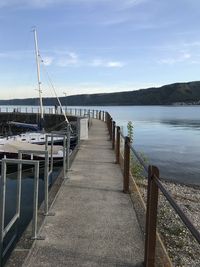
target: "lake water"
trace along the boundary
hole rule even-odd
[[[190,184],[200,185],[200,106],[117,106],[111,107],[87,107],[95,110],[100,109],[108,111],[119,126],[123,126],[124,133],[127,133],[127,125],[128,121],[132,121],[134,128],[134,145],[135,149],[142,152],[147,158],[149,163],[158,166],[162,177],[168,179]]]
[[[100,106],[80,107],[77,108],[100,110],[105,110],[109,112],[119,126],[123,126],[124,133],[126,133],[128,121],[132,121],[134,128],[134,145],[137,150],[142,152],[148,159],[148,163],[158,166],[162,177],[168,179],[186,183],[200,185],[200,106],[112,106],[98,107]],[[22,111],[31,111],[32,107],[26,107],[22,106]],[[8,107],[4,106],[1,110],[9,109]],[[33,111],[37,111],[39,107],[34,107]],[[47,111],[52,109],[52,107],[46,107]],[[75,108],[77,107],[72,106],[67,108]]]

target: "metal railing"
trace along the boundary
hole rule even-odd
[[[105,121],[105,116],[106,112],[102,110],[89,109],[83,108],[75,108],[63,107],[63,111],[68,115],[83,117],[86,117],[93,118]],[[7,113],[22,113],[39,114],[40,112],[40,108],[37,106],[27,106],[29,107],[23,106],[17,107],[19,106],[8,106],[10,107],[5,106],[1,106],[0,109],[0,113],[6,112]],[[44,114],[55,114],[62,115],[62,111],[60,108],[50,107],[45,107],[43,108]]]
[[[39,175],[39,161],[32,160],[12,159],[2,159],[1,173],[1,177],[0,200],[0,266],[2,266],[2,259],[5,255],[13,243],[16,237],[17,236],[13,236],[13,237],[9,243],[6,248],[3,248],[3,242],[6,235],[13,226],[13,225],[17,223],[20,217],[21,195],[22,172],[22,166],[23,164],[30,165],[34,166],[34,200],[33,209],[34,215],[33,213],[32,230],[32,238],[36,239],[37,237],[37,219],[38,201],[38,197]],[[10,164],[17,164],[18,166],[17,181],[17,197],[16,210],[15,214],[5,228],[4,222],[5,220],[5,215],[6,193],[6,189],[7,165]]]
[[[147,165],[131,144],[129,136],[125,136],[120,132],[120,127],[116,125],[109,113],[106,113],[106,122],[110,139],[112,142],[112,148],[115,149],[116,155],[116,163],[120,163],[120,137],[124,138],[124,148],[123,173],[123,193],[129,193],[130,169],[130,152],[132,152],[146,173],[148,178],[147,193],[146,217],[145,236],[145,246],[144,261],[145,267],[151,267],[155,266],[156,237],[158,205],[158,195],[159,191],[161,192],[189,231],[200,245],[200,233],[193,224],[180,207],[176,202],[167,189],[162,185],[159,174],[159,169],[155,166]]]
[[[5,249],[3,245],[4,239],[8,232],[18,223],[20,216],[21,198],[22,176],[22,169],[23,165],[30,165],[34,167],[34,172],[33,207],[32,230],[32,239],[44,239],[44,237],[39,236],[37,227],[38,217],[38,203],[39,181],[39,160],[33,160],[34,156],[44,157],[45,164],[44,165],[44,216],[50,216],[55,214],[49,212],[49,177],[51,173],[52,175],[54,162],[53,160],[53,156],[54,138],[59,137],[63,140],[63,179],[69,178],[67,175],[69,170],[70,150],[70,128],[68,123],[67,132],[53,132],[45,135],[45,150],[18,150],[18,159],[11,159],[5,158],[1,160],[1,172],[0,195],[0,267],[3,266],[3,259],[6,254],[16,240],[17,234],[14,234]],[[18,165],[17,174],[17,194],[16,213],[10,221],[5,228],[5,215],[6,193],[7,169],[7,164]],[[32,159],[28,160],[24,160],[22,155],[30,155]],[[50,137],[50,154],[48,149],[49,139]],[[49,168],[49,159],[50,161],[50,171]],[[80,137],[78,140],[80,141]]]

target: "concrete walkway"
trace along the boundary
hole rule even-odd
[[[57,214],[53,217],[47,217],[40,233],[47,238],[42,241],[36,241],[34,248],[23,266],[43,266],[41,267],[50,266],[54,267],[63,266],[125,266],[130,267],[142,266],[144,245],[138,223],[129,195],[122,193],[122,174],[118,165],[114,164],[115,158],[108,136],[105,123],[93,119],[93,124],[89,134],[89,140],[83,142],[73,164],[69,174],[70,180],[66,181],[61,188],[51,211]]]

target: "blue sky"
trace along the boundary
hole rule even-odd
[[[87,93],[122,91],[133,90],[172,83],[199,80],[200,68],[200,0],[194,0],[56,0],[0,0],[0,81],[1,99],[32,97],[37,97],[37,84],[33,34],[30,29],[36,25],[38,34],[40,53],[43,60],[43,66],[41,71],[43,96],[53,96],[47,82],[45,72],[49,73],[58,94],[62,97],[64,92],[68,95]]]

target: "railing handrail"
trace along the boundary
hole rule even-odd
[[[200,244],[200,233],[191,221],[183,211],[168,191],[163,185],[160,180],[160,178],[156,176],[154,172],[153,173],[152,177],[148,177],[149,180],[153,179],[153,180],[157,187],[162,193],[174,210],[186,227],[191,233],[198,243]],[[126,144],[133,153],[141,165],[148,174],[149,176],[149,166],[144,161],[137,151],[134,149],[133,145],[129,142]],[[106,115],[108,128],[111,139],[112,141],[112,135],[113,131],[112,127],[119,127],[119,132],[121,137],[125,140],[126,140],[127,136],[126,136],[121,132],[120,127],[116,125],[112,125],[108,122],[113,121],[111,116],[108,112]],[[148,201],[152,201],[148,198],[152,198],[148,196],[147,200],[147,204],[148,206]],[[157,169],[159,174],[159,170],[155,167],[154,169]],[[116,147],[119,147],[119,144],[117,144]],[[146,266],[148,265],[145,260],[145,262]],[[148,189],[146,190],[149,190],[149,186],[148,184]],[[126,171],[127,173],[127,170],[123,170]],[[152,257],[151,260],[149,261],[152,261]],[[151,194],[151,193],[152,192],[148,193]]]

